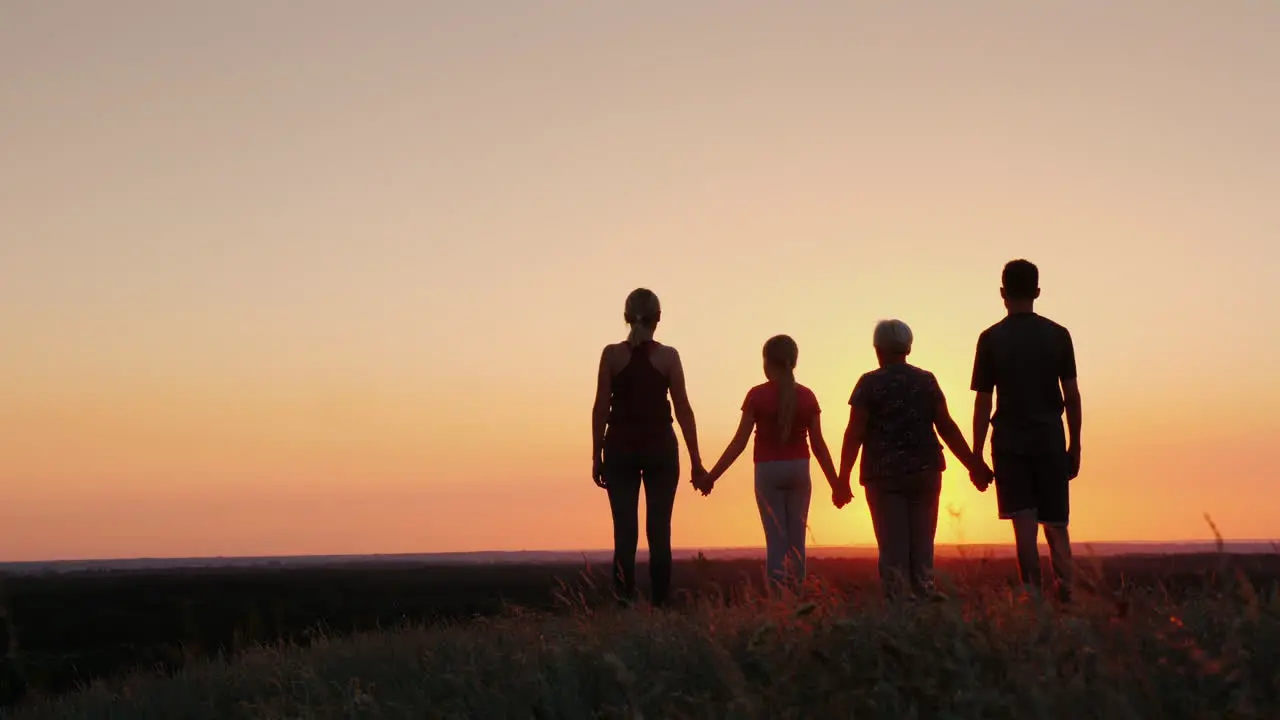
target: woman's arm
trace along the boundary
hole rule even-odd
[[[708,481],[713,483],[721,477],[744,451],[749,441],[751,432],[755,424],[754,416],[750,409],[744,409],[737,429],[734,436],[722,455],[708,475]]]
[[[939,392],[939,398],[935,413],[935,428],[947,446],[967,470],[972,473],[979,472],[986,468],[980,457],[973,452],[950,413],[945,397]]]
[[[815,413],[808,429],[814,457],[833,491],[839,487],[838,478],[829,449],[822,433],[819,413]]]
[[[592,410],[593,460],[593,479],[598,486],[605,487],[605,483],[602,472],[604,439],[611,400],[611,383],[612,375],[609,360],[609,353],[610,347],[606,346],[601,355],[598,372],[596,395]]]
[[[669,384],[675,418],[679,424],[695,474],[701,471],[703,467],[700,454],[695,417],[688,397],[685,377],[679,353],[673,348],[669,348],[671,365],[669,372]]]

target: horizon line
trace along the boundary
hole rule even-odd
[[[163,555],[120,557],[55,558],[28,560],[0,560],[0,566],[85,563],[121,563],[231,560],[252,561],[291,560],[327,560],[383,558],[448,557],[488,555],[530,555],[534,554],[583,555],[611,554],[614,550],[607,548],[563,548],[401,552],[381,553],[315,553],[259,555]],[[1189,545],[1271,545],[1280,551],[1280,539],[1250,538],[1201,538],[1176,540],[1134,540],[1076,541],[1072,544],[1079,547],[1128,545],[1133,546]],[[764,552],[764,545],[739,545],[735,546],[695,546],[672,548],[673,554],[685,555],[712,552],[716,553],[750,551]],[[978,548],[1013,547],[1013,541],[1000,542],[959,542],[935,543],[936,548]],[[808,552],[827,550],[878,550],[875,543],[826,545],[816,544],[808,545]],[[648,548],[638,548],[637,553],[648,555]]]

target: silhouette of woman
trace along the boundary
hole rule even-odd
[[[946,465],[939,436],[969,471],[972,483],[984,490],[992,475],[981,458],[974,454],[950,414],[943,392],[933,374],[906,362],[914,344],[912,330],[900,320],[884,320],[877,324],[872,337],[879,368],[862,375],[853,389],[838,474],[843,501],[852,498],[851,475],[861,449],[860,484],[864,487],[879,551],[879,570],[886,596],[900,597],[909,585],[912,595],[940,598],[933,581],[934,547],[943,470]]]
[[[627,295],[623,319],[631,327],[626,341],[605,346],[601,355],[595,401],[592,414],[593,454],[592,476],[596,484],[608,492],[614,530],[614,585],[619,597],[628,602],[635,596],[635,558],[638,540],[638,506],[641,484],[646,492],[646,532],[650,556],[651,602],[658,607],[667,601],[671,571],[671,519],[679,478],[679,450],[672,415],[680,424],[695,480],[706,474],[699,453],[695,421],[686,390],[683,367],[677,350],[652,339],[661,317],[659,298],[650,289],[640,288]]]

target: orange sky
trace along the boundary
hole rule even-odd
[[[1073,329],[1085,404],[1084,468],[1073,489],[1075,537],[1085,541],[1207,538],[1206,511],[1231,538],[1274,538],[1279,501],[1274,458],[1280,334],[1270,316],[1280,304],[1280,83],[1280,5],[1270,2],[974,3],[717,4],[447,3],[292,3],[239,0],[202,6],[133,1],[101,6],[55,1],[0,7],[0,339],[0,559],[382,552],[607,547],[610,536],[606,497],[589,482],[589,412],[600,345],[622,337],[621,300],[637,284],[654,288],[665,303],[660,338],[682,350],[708,466],[730,438],[744,392],[760,378],[759,345],[785,331],[801,344],[799,379],[818,393],[829,438],[840,437],[854,380],[873,365],[870,331],[880,317],[900,317],[916,330],[916,363],[936,372],[966,433],[973,395],[966,390],[976,333],[1000,317],[999,266],[1020,255],[1042,266],[1043,312]],[[684,486],[675,511],[675,544],[689,548],[762,543],[746,456],[705,500]],[[993,499],[948,473],[939,541],[1003,541]],[[836,512],[819,490],[810,519],[815,543],[871,543],[864,503]]]

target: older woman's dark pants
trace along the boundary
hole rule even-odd
[[[934,591],[933,572],[935,538],[938,518],[942,473],[929,473],[918,476],[868,483],[864,489],[879,550],[879,572],[885,592],[891,597],[899,596],[909,582],[912,592],[927,594]]]

